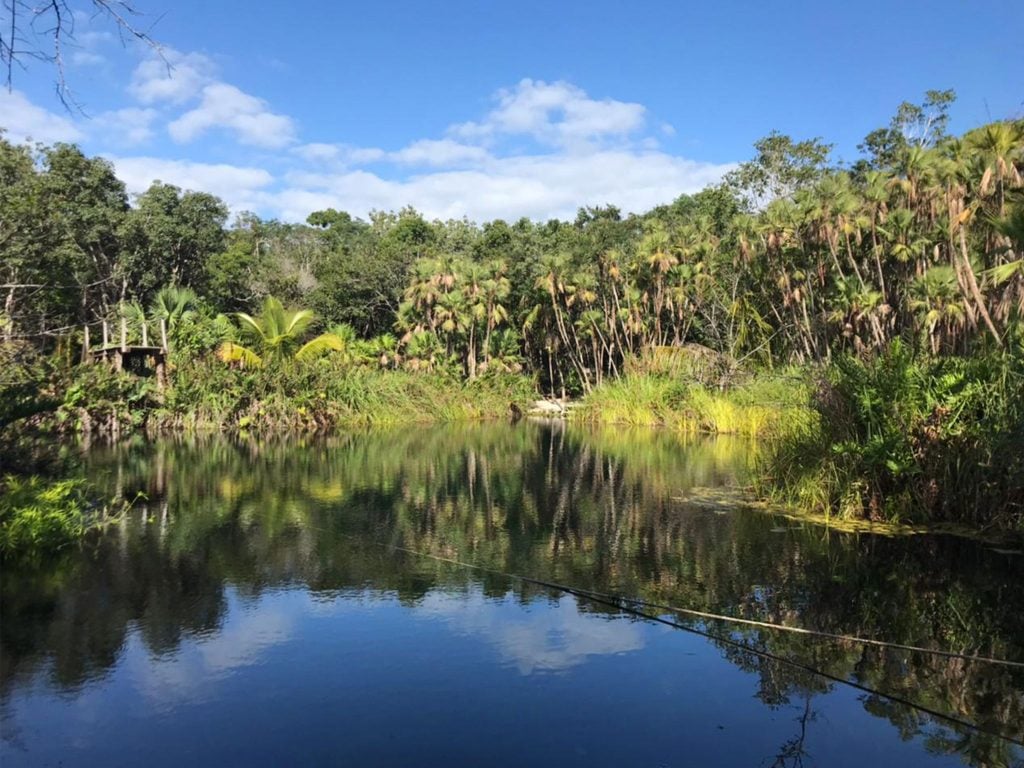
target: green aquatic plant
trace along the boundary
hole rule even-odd
[[[87,495],[84,480],[78,479],[48,480],[37,476],[23,477],[10,476],[3,479],[0,490],[0,555],[6,557],[18,552],[55,550],[81,537],[89,526],[89,511],[92,507]]]

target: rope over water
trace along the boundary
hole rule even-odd
[[[832,674],[793,659],[759,649],[737,640],[673,621],[663,616],[649,614],[630,606],[635,605],[670,611],[701,618],[748,625],[809,635],[962,659],[970,661],[1024,668],[1024,663],[1013,661],[912,646],[745,619],[657,604],[635,599],[571,587],[548,581],[520,575],[394,545],[382,545],[386,548],[468,569],[486,572],[558,591],[612,607],[640,618],[659,623],[727,645],[768,660],[773,660],[869,694],[882,697],[944,721],[1024,747],[1024,741],[983,727],[977,724],[950,714],[941,712],[891,693],[884,692]]]

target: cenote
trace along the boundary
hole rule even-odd
[[[3,766],[216,765],[466,765],[707,766],[1020,765],[1024,754],[1024,669],[674,614],[670,620],[708,636],[654,622],[615,605],[536,583],[541,581],[679,607],[903,644],[1024,661],[1022,556],[976,541],[948,536],[891,537],[840,533],[745,506],[743,492],[756,446],[721,438],[684,441],[668,432],[608,430],[525,423],[419,428],[294,441],[141,441],[85,454],[91,477],[109,491],[140,499],[123,518],[55,558],[5,571],[2,586],[0,696]]]

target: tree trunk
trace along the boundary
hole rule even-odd
[[[983,318],[998,346],[1003,347],[1002,339],[996,328],[985,305],[984,300],[977,283],[968,255],[963,225],[960,226],[960,242],[965,271],[965,275],[971,292],[979,311]]]

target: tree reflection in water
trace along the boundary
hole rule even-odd
[[[123,522],[41,569],[5,572],[2,587],[0,691],[5,699],[16,685],[43,669],[61,689],[73,690],[110,670],[135,626],[153,655],[171,653],[186,638],[219,632],[229,587],[242,598],[296,583],[323,597],[350,589],[395,594],[406,606],[428,605],[438,591],[478,589],[485,597],[513,596],[524,603],[550,592],[494,573],[472,572],[393,549],[397,546],[591,590],[825,631],[1010,659],[1024,659],[1024,592],[1020,585],[1020,560],[973,541],[941,536],[902,538],[842,534],[790,522],[743,506],[740,490],[756,456],[756,444],[722,438],[683,444],[672,434],[657,431],[591,430],[521,423],[359,434],[322,441],[188,441],[128,445],[87,455],[90,472],[114,492],[148,497]],[[1024,677],[1020,670],[747,627],[722,627],[732,638],[882,691],[891,692],[1019,740],[1024,737]],[[824,679],[724,644],[720,651],[731,663],[758,676],[760,700],[775,708],[803,700],[798,731],[767,764],[798,767],[808,758],[804,740],[815,719],[812,698],[835,687]],[[891,723],[905,739],[924,733],[929,751],[962,755],[969,765],[1001,765],[1016,759],[1007,741],[950,725],[880,697],[864,697],[864,710]],[[580,600],[574,610],[602,614],[607,607]]]

